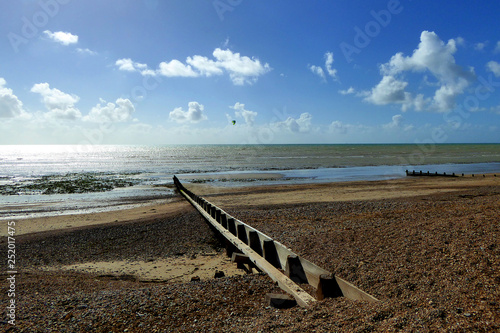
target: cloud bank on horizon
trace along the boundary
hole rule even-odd
[[[205,6],[195,14],[193,5],[175,1],[171,4],[124,1],[120,13],[115,13],[117,2],[86,4],[55,0],[42,0],[38,4],[10,3],[2,17],[6,23],[1,29],[3,51],[0,57],[0,144],[47,143],[77,144],[136,143],[140,144],[197,143],[399,143],[500,142],[500,36],[497,21],[492,13],[500,5],[494,4],[479,9],[465,1],[456,2],[455,14],[444,19],[432,10],[435,5],[392,0],[370,2],[369,11],[350,4],[323,4],[316,9],[301,3],[291,6],[281,1],[266,6],[244,2],[228,7]],[[257,15],[271,9],[280,8],[280,20],[270,22]],[[489,23],[488,30],[464,23],[477,18]],[[95,24],[75,19],[76,12],[93,19]],[[360,15],[365,18],[353,23],[347,24]],[[418,15],[426,18],[426,25],[418,20]],[[300,12],[303,21],[294,20]]]

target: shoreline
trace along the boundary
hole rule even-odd
[[[3,202],[0,206],[0,222],[12,220],[65,215],[71,216],[77,214],[96,213],[121,210],[153,205],[173,197],[173,185],[170,178],[163,174],[151,184],[140,184],[129,187],[119,187],[110,191],[68,194],[2,195]],[[277,186],[314,185],[323,185],[331,183],[360,182],[398,180],[406,178],[403,166],[374,166],[342,168],[321,168],[290,170],[260,171],[233,171],[186,174],[177,174],[178,178],[184,183],[190,186],[203,185],[230,189],[264,187],[272,188]],[[458,169],[465,171],[460,165],[466,165],[465,169],[470,168],[481,175],[485,170],[500,171],[500,163],[477,163],[475,164],[459,164],[423,165],[416,167],[417,171],[422,168],[425,173],[426,167],[432,168],[433,171],[459,174]],[[100,187],[98,178],[94,187]],[[471,175],[465,170],[466,178]],[[151,180],[150,175],[143,178]],[[108,177],[111,173],[103,173]],[[89,175],[87,171],[82,175]],[[77,174],[71,174],[73,178]],[[67,188],[67,182],[63,182]]]
[[[204,196],[215,204],[223,208],[243,207],[261,205],[297,204],[320,202],[386,199],[402,197],[407,197],[457,191],[480,186],[496,186],[500,184],[500,177],[495,177],[493,173],[481,177],[459,177],[453,178],[431,177],[408,177],[390,180],[356,181],[300,184],[259,185],[253,186],[229,187],[215,186],[211,184],[186,184],[184,185],[200,196]],[[121,209],[106,210],[102,212],[86,212],[78,214],[57,215],[29,218],[7,218],[3,221],[16,221],[17,227],[16,234],[21,235],[40,232],[63,230],[70,230],[74,228],[94,226],[112,223],[119,223],[147,218],[157,218],[187,209],[191,206],[182,197],[174,197],[164,199],[156,199],[152,201],[144,201],[140,199],[137,207]],[[6,231],[2,231],[2,236],[7,236]]]

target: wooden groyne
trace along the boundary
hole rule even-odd
[[[270,276],[279,286],[283,290],[292,296],[301,307],[308,307],[317,300],[321,300],[327,297],[345,297],[353,300],[378,301],[377,299],[348,282],[296,254],[290,249],[254,228],[230,215],[218,207],[187,189],[181,183],[174,175],[174,182],[179,192],[195,207],[211,226],[225,238],[228,254],[232,256],[233,261],[241,263],[247,263]],[[316,289],[315,298],[301,288],[299,284],[308,284]]]
[[[428,171],[426,172],[421,171],[421,170],[417,172],[414,170],[410,172],[409,170],[406,170],[406,176],[428,176],[433,177],[431,176],[444,177],[459,177],[459,176],[454,173],[449,173],[443,172],[445,173],[440,173],[436,172],[432,173]],[[466,176],[463,172],[460,177],[465,177]],[[475,174],[471,174],[470,177],[475,177]],[[481,177],[486,177],[486,175],[482,174]],[[498,175],[494,174],[492,175],[495,177]]]
[[[430,173],[429,171],[425,172],[420,171],[416,173],[414,169],[411,173],[407,169],[406,172],[406,176],[430,176],[449,177],[458,177],[454,174],[456,173],[447,174],[446,172],[442,173],[434,172],[436,173]]]

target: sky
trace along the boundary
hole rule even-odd
[[[500,143],[500,1],[445,1],[385,0],[336,1],[164,0],[6,0],[0,3],[0,144],[242,144],[323,143],[404,143],[427,144],[454,143]]]

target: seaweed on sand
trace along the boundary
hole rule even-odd
[[[32,181],[24,181],[12,184],[0,185],[0,195],[7,195],[36,194],[67,194],[78,193],[101,192],[109,191],[115,188],[132,186],[140,182],[136,179],[123,177],[127,175],[120,175],[105,173],[70,173],[61,176],[57,175],[43,176]]]

